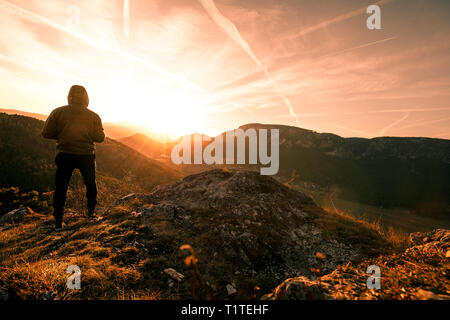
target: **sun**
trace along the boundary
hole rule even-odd
[[[144,126],[153,132],[170,136],[175,137],[201,131],[204,125],[205,118],[201,100],[196,93],[188,91],[175,85],[172,88],[166,84],[165,86],[145,83],[140,83],[122,80],[117,80],[102,84],[97,93],[97,96],[92,98],[93,104],[95,98],[95,110],[104,119],[109,122],[128,122]]]

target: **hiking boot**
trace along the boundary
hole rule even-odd
[[[95,210],[94,208],[88,208],[88,217],[90,218],[94,218],[96,217]]]
[[[57,219],[56,218],[54,222],[55,224],[55,230],[61,230],[63,226],[62,220]]]

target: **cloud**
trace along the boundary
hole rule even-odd
[[[127,107],[127,113],[135,113],[135,118],[145,119],[159,110],[157,105],[162,104],[165,96],[187,98],[186,105],[196,105],[206,115],[205,122],[226,128],[254,121],[295,125],[325,131],[370,135],[382,131],[399,135],[420,133],[425,135],[445,132],[446,121],[433,122],[449,116],[450,75],[444,67],[450,63],[447,52],[450,47],[445,41],[450,25],[441,4],[426,2],[409,6],[387,5],[382,8],[383,30],[368,31],[365,27],[365,9],[348,9],[349,3],[324,0],[319,2],[303,1],[221,1],[220,5],[210,0],[195,2],[184,0],[130,1],[130,38],[125,38],[123,30],[123,1],[81,0],[76,3],[81,7],[82,24],[79,30],[66,27],[67,7],[73,3],[69,0],[47,1],[31,0],[25,2],[0,0],[0,67],[2,74],[0,104],[29,105],[36,112],[45,112],[58,101],[55,92],[75,81],[85,82],[92,92],[93,106],[102,105],[99,111],[119,117],[123,116],[121,104],[111,98],[96,102],[95,97],[101,95],[111,97],[111,88],[125,87],[132,94],[140,95],[132,101],[139,105]],[[421,26],[420,32],[411,33],[411,18]],[[39,101],[25,100],[35,92],[43,92]],[[408,112],[410,116],[396,124]]]
[[[199,0],[202,5],[216,24],[234,41],[243,49],[258,66],[262,69],[274,88],[278,97],[280,98],[287,107],[290,115],[294,118],[297,124],[299,124],[299,120],[296,114],[293,106],[291,102],[285,95],[281,94],[278,86],[273,80],[270,74],[267,69],[258,59],[252,51],[249,45],[242,37],[235,25],[231,21],[221,14],[221,13],[217,8],[212,0]]]
[[[358,9],[354,10],[342,15],[340,15],[334,18],[323,21],[321,23],[305,28],[296,34],[291,38],[294,38],[301,37],[312,32],[325,28],[333,24],[335,24],[351,18],[362,14],[366,13],[366,11],[367,7],[363,7]],[[381,0],[372,4],[375,5],[381,6],[390,2],[394,0]]]

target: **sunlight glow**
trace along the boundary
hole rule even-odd
[[[136,83],[125,78],[118,77],[103,83],[97,93],[98,97],[95,101],[95,110],[103,115],[105,120],[113,122],[128,122],[142,125],[156,132],[173,136],[178,136],[191,133],[197,130],[201,127],[204,120],[204,116],[201,101],[192,93],[181,90],[175,85],[172,91],[168,93],[167,86],[162,87],[152,83],[146,84],[140,83]]]

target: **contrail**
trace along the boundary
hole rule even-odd
[[[220,11],[217,8],[212,0],[199,0],[202,5],[207,12],[215,23],[233,40],[252,58],[252,60],[262,68],[264,67],[254,54],[251,49],[247,42],[243,39],[235,25],[228,19],[222,15]]]
[[[169,77],[174,80],[182,83],[188,87],[200,91],[200,89],[197,85],[186,80],[181,77],[152,64],[145,60],[129,53],[113,47],[105,43],[102,43],[96,40],[86,36],[81,33],[61,25],[39,15],[15,5],[5,0],[1,0],[2,3],[11,9],[13,9],[16,13],[25,18],[31,19],[35,22],[40,22],[48,25],[56,29],[71,35],[93,47],[112,52],[118,55],[141,63],[154,71]]]
[[[12,10],[17,14],[26,19],[30,19],[35,22],[46,24],[58,30],[66,33],[80,40],[93,47],[108,51],[125,58],[135,61],[144,65],[150,69],[156,72],[166,76],[175,81],[181,83],[187,87],[200,92],[207,93],[196,84],[168,71],[161,68],[141,58],[135,56],[116,47],[111,46],[105,43],[102,43],[96,40],[86,36],[81,33],[54,22],[49,19],[15,5],[5,0],[0,0],[2,4]],[[254,114],[254,113],[245,107],[232,101],[226,100],[228,103],[249,113]]]
[[[414,127],[426,125],[432,124],[436,123],[450,120],[450,117],[447,117],[445,118],[434,120],[427,121],[413,124],[401,127],[400,129],[402,129]]]
[[[298,114],[299,116],[304,117],[322,117],[335,116],[358,115],[372,114],[381,113],[393,113],[406,112],[410,113],[419,112],[442,111],[446,111],[450,110],[450,108],[424,108],[418,109],[410,108],[408,109],[387,109],[381,110],[363,111],[345,112],[323,113],[312,113]],[[271,118],[282,118],[288,115],[276,115]]]
[[[404,120],[409,116],[409,112],[404,115],[404,116],[399,119],[395,121],[391,124],[380,130],[379,134],[380,136],[384,135],[387,131],[398,124]]]
[[[348,19],[366,13],[367,7],[363,7],[352,11],[350,12],[320,23],[314,26],[309,27],[304,29],[292,37],[295,38],[300,37],[305,35],[311,32],[324,28],[328,26]],[[372,4],[375,5],[381,6],[394,0],[381,0]]]
[[[346,52],[351,51],[358,49],[368,47],[377,44],[385,42],[396,39],[397,37],[395,36],[393,37],[391,37],[375,41],[367,43],[362,44],[357,46],[345,49],[337,52],[324,55],[319,57],[320,58],[325,58],[331,56],[338,55]]]
[[[221,90],[228,87],[239,85],[240,82],[246,81],[250,82],[259,75],[263,71],[259,70],[257,71],[252,71],[242,75],[237,78],[231,80],[223,83],[219,85],[214,88],[216,90]],[[336,52],[328,54],[318,57],[320,59],[325,58],[331,56],[338,55],[343,53],[361,48],[367,47],[388,41],[398,38],[396,37],[390,37],[383,39],[363,44],[353,47],[349,48]],[[278,57],[273,58],[277,59]]]
[[[83,78],[83,77],[65,72],[61,72],[50,70],[47,68],[40,67],[35,64],[27,63],[23,61],[6,56],[7,55],[0,54],[0,59],[13,63],[22,67],[40,72],[49,74],[55,76],[79,81],[81,80],[85,82],[88,80]]]
[[[251,49],[248,43],[244,40],[236,26],[227,18],[219,11],[215,5],[213,0],[199,0],[199,1],[211,18],[224,32],[227,36],[238,44],[249,56],[263,71],[272,84],[272,85],[276,92],[277,96],[281,98],[286,106],[288,107],[290,115],[295,118],[296,124],[299,124],[299,120],[297,115],[294,110],[293,106],[289,99],[282,94],[270,75],[267,69],[259,60],[255,55]]]

